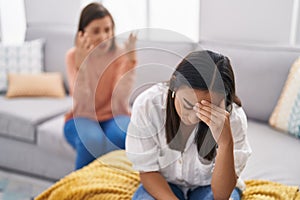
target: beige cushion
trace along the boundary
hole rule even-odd
[[[18,97],[63,97],[65,96],[65,92],[63,84],[63,79],[61,74],[59,73],[41,73],[37,74],[9,74],[8,77],[8,90],[6,94],[7,98]]]
[[[294,63],[291,68],[287,79],[283,89],[281,95],[273,112],[269,120],[270,125],[275,128],[282,131],[289,133],[299,138],[300,138],[300,57]]]
[[[6,92],[7,90],[8,77],[6,76],[10,73],[26,73],[30,74],[41,73],[43,69],[44,63],[44,49],[45,39],[35,39],[37,40],[25,41],[21,44],[6,44],[0,43],[0,92]]]

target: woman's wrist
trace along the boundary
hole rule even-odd
[[[231,139],[224,140],[220,140],[217,144],[218,144],[218,148],[219,150],[224,149],[233,149],[234,145],[234,143],[232,137],[231,138]]]
[[[234,143],[233,140],[230,124],[225,122],[224,125],[223,130],[220,135],[218,139],[217,143],[219,147],[222,146],[229,147],[233,146]],[[228,119],[227,119],[228,121],[230,120]]]

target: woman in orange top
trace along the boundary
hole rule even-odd
[[[66,114],[66,120],[64,128],[64,135],[70,145],[75,149],[77,154],[75,168],[78,169],[86,165],[99,156],[115,149],[124,149],[127,127],[130,120],[130,113],[128,99],[132,88],[134,76],[134,70],[136,63],[136,55],[134,50],[136,41],[136,36],[131,33],[123,48],[117,45],[114,36],[114,21],[108,10],[102,5],[98,3],[91,3],[84,8],[81,13],[75,47],[71,48],[66,55],[66,62],[70,93],[73,97],[73,110]]]

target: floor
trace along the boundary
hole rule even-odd
[[[36,196],[53,184],[54,183],[50,181],[37,178],[31,177],[27,175],[18,174],[16,173],[3,170],[0,170],[0,200],[29,200]]]

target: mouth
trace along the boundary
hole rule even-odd
[[[107,42],[99,42],[97,43],[99,48],[104,49],[108,46]]]

